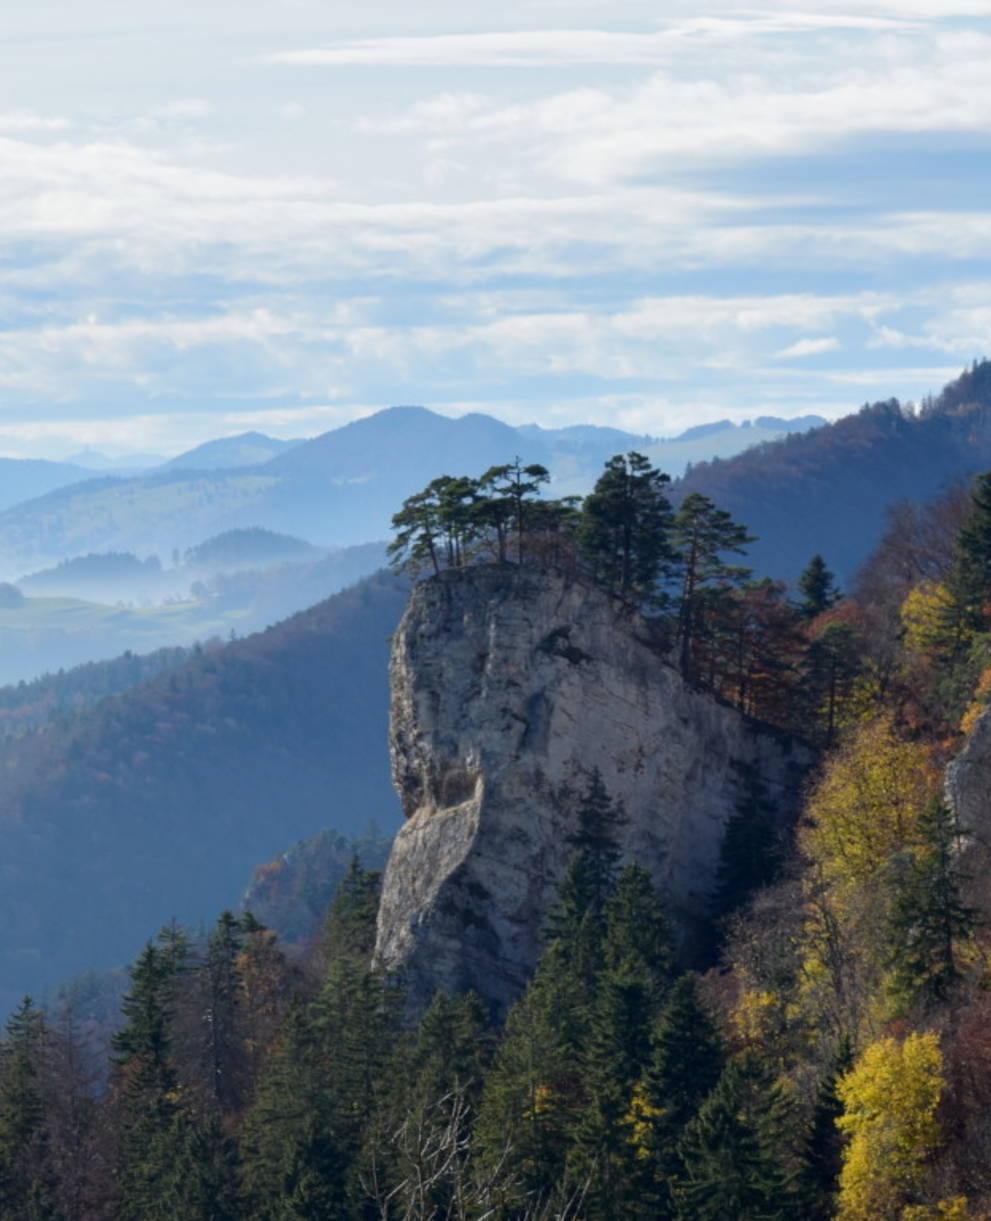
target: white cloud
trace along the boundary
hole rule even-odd
[[[829,30],[881,31],[905,28],[906,22],[894,16],[837,14],[825,15],[808,12],[767,14],[744,17],[700,17],[675,23],[658,31],[622,32],[606,29],[548,29],[367,39],[277,53],[267,57],[269,63],[303,67],[325,66],[432,67],[545,67],[563,65],[610,65],[649,66],[683,53],[686,46],[737,41],[758,36]]]
[[[836,350],[840,347],[838,339],[832,337],[810,338],[802,339],[774,353],[773,358],[779,360],[801,358],[823,354]]]
[[[32,132],[63,131],[73,126],[72,122],[66,118],[51,116],[45,116],[29,110],[14,110],[16,111],[0,112],[0,131],[7,132]]]
[[[177,100],[158,107],[152,112],[153,117],[168,119],[191,119],[204,118],[213,113],[213,107],[209,102],[200,98],[187,98]]]

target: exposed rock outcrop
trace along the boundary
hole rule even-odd
[[[585,789],[590,768],[597,767],[611,796],[622,801],[627,818],[621,834],[625,856],[650,868],[682,933],[699,922],[713,887],[724,828],[737,807],[748,774],[757,776],[783,819],[793,813],[802,774],[812,760],[808,749],[689,686],[660,655],[648,625],[599,590],[551,571],[494,565],[444,573],[417,586],[393,642],[391,740],[393,777],[407,814],[387,867],[379,920],[377,960],[404,976],[414,1009],[425,1003],[434,989],[475,989],[499,1012],[522,990],[539,956],[542,925],[564,867],[575,822],[575,795]]]
[[[991,871],[991,707],[980,716],[958,756],[948,766],[946,774],[946,798],[956,815],[962,834],[960,847],[966,897],[986,913],[991,907],[991,896],[988,892],[988,878]]]

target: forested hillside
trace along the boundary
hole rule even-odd
[[[892,399],[863,407],[860,412],[810,432],[792,435],[725,460],[699,463],[677,484],[676,497],[700,491],[744,521],[759,540],[750,553],[757,567],[775,577],[794,580],[812,551],[825,555],[843,581],[849,581],[879,539],[888,507],[902,500],[924,500],[991,466],[991,362],[982,361],[916,409]]]
[[[0,1082],[0,1179],[8,1215],[200,1220],[290,1218],[563,1221],[987,1221],[991,1197],[987,967],[991,903],[983,861],[991,820],[991,472],[940,500],[897,512],[846,597],[821,556],[810,557],[792,591],[751,571],[749,526],[697,492],[671,507],[666,478],[636,451],[611,459],[585,502],[541,497],[549,472],[512,461],[471,476],[442,476],[408,498],[395,516],[395,563],[448,581],[473,564],[519,566],[598,586],[618,617],[701,695],[817,745],[822,760],[797,823],[781,821],[753,775],[726,826],[703,937],[680,949],[662,893],[640,861],[622,860],[618,833],[629,814],[592,769],[584,786],[558,795],[572,829],[560,847],[566,860],[533,978],[500,1024],[475,995],[437,995],[424,1013],[372,959],[380,880],[355,861],[332,902],[322,937],[303,955],[289,951],[251,914],[222,913],[209,933],[169,924],[134,957],[105,1093],[93,1090],[83,1070],[93,1050],[67,1010],[23,1003],[5,1028]],[[107,935],[90,911],[101,888],[119,900],[118,923],[204,901],[244,845],[263,860],[255,818],[288,810],[287,791],[347,804],[365,692],[383,680],[384,641],[403,601],[403,587],[379,577],[269,632],[191,661],[55,733],[15,741],[11,775],[49,777],[11,796],[20,823],[4,831],[15,892],[24,898],[44,852],[66,849],[62,878],[35,885],[22,911],[59,912],[59,928],[39,925],[61,956]],[[305,893],[313,875],[288,861],[262,872],[255,894]],[[143,854],[156,860],[158,899],[135,895],[121,870]],[[587,663],[562,626],[543,640],[569,666]],[[971,761],[945,794],[944,770],[965,745]],[[466,953],[492,929],[464,920]],[[422,851],[415,885],[431,884],[433,861]],[[4,891],[1,927],[18,927]],[[56,904],[68,885],[72,920]]]
[[[394,826],[399,815],[389,781],[386,746],[388,640],[405,601],[405,585],[392,577],[369,580],[263,633],[194,655],[153,680],[43,728],[5,741],[0,750],[0,848],[4,862],[4,885],[0,894],[0,961],[4,1004],[26,991],[43,992],[82,967],[115,965],[130,955],[144,930],[174,916],[184,921],[199,921],[221,902],[233,903],[251,870],[298,839],[331,826],[357,835],[374,819],[383,829]]]

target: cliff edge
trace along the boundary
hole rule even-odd
[[[623,803],[627,819],[620,834],[624,855],[651,870],[680,932],[687,935],[700,922],[713,887],[724,829],[743,795],[747,775],[756,775],[782,819],[794,814],[802,775],[813,759],[810,750],[685,684],[677,670],[661,658],[649,624],[594,587],[546,569],[492,565],[445,572],[416,586],[394,639],[391,667],[391,771],[407,816],[386,866],[375,959],[404,978],[412,1009],[421,1008],[437,988],[454,992],[473,988],[499,1013],[522,991],[539,957],[543,924],[569,853],[568,837],[575,829],[575,797],[585,789],[591,768],[598,768],[609,794]]]

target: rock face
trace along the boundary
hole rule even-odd
[[[591,768],[598,768],[610,797],[621,800],[627,817],[620,836],[625,857],[649,868],[667,900],[672,919],[684,936],[697,926],[713,887],[723,833],[751,776],[757,776],[783,819],[793,814],[802,774],[812,761],[809,750],[684,684],[677,670],[662,660],[648,624],[596,589],[548,570],[492,565],[442,573],[416,587],[394,640],[391,665],[391,748],[393,777],[407,816],[387,865],[378,928],[377,961],[404,976],[412,1009],[426,1004],[434,990],[476,990],[499,1013],[522,991],[539,957],[541,930],[569,853],[568,836],[575,830],[576,796],[586,789]]]
[[[946,799],[955,812],[962,832],[961,861],[966,898],[986,912],[989,906],[988,877],[991,870],[991,709],[981,715],[957,758],[946,769]]]

